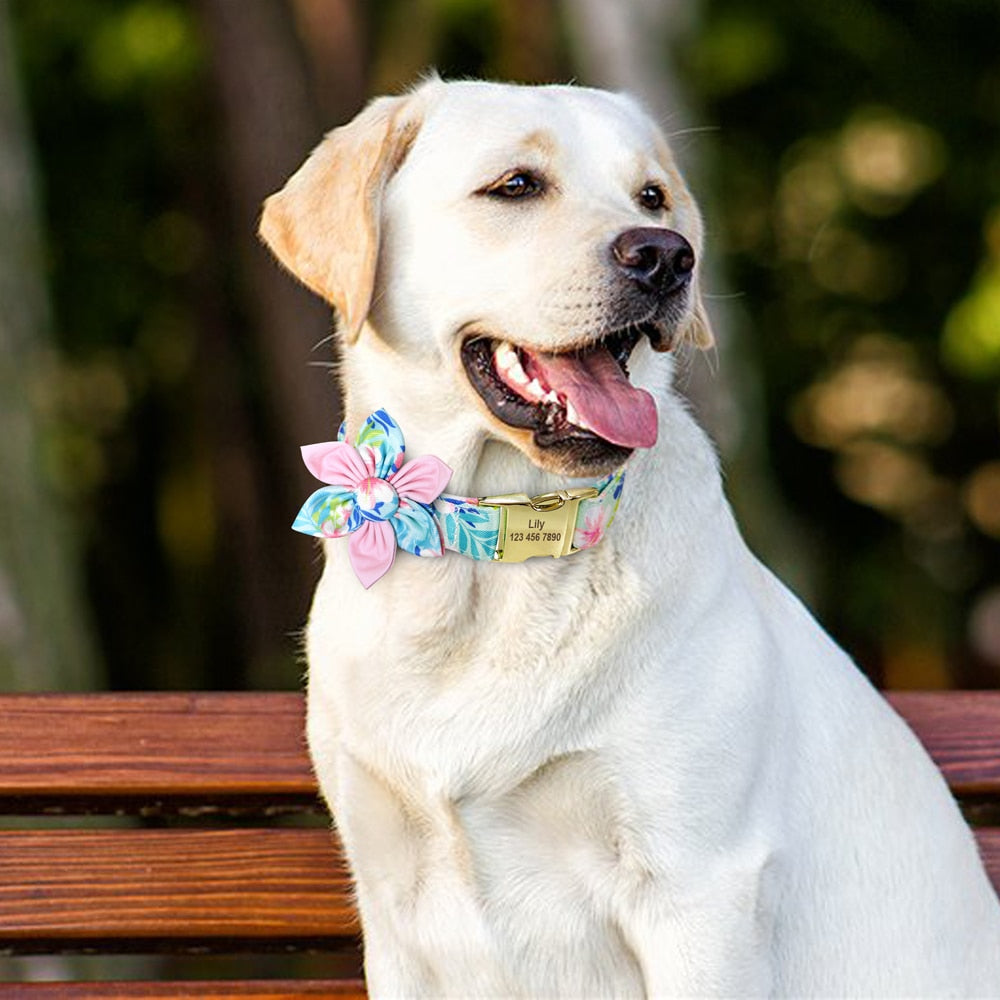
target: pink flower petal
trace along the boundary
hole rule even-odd
[[[354,448],[345,442],[327,442],[303,446],[301,450],[303,460],[310,473],[322,482],[349,489],[356,489],[359,483],[370,475],[363,461]]]
[[[439,497],[452,475],[452,469],[435,456],[425,455],[405,464],[398,473],[388,478],[400,497],[411,498],[423,503],[431,503]]]
[[[385,574],[393,564],[396,548],[396,538],[390,523],[386,521],[366,521],[350,536],[349,547],[349,556],[352,567],[363,586],[367,589]]]

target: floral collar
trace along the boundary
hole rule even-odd
[[[427,454],[404,464],[405,443],[399,426],[384,409],[368,416],[351,447],[342,424],[336,441],[304,446],[301,453],[308,470],[325,485],[310,496],[291,525],[296,531],[323,538],[350,536],[348,558],[365,589],[382,577],[393,564],[397,546],[417,556],[438,557],[448,549],[478,560],[519,561],[534,555],[566,555],[597,545],[614,518],[623,489],[624,469],[610,475],[592,487],[561,490],[535,497],[519,494],[480,498],[457,497],[442,493],[453,472],[442,460]]]

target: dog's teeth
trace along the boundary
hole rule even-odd
[[[567,400],[565,410],[566,408],[566,418],[569,423],[577,426],[581,426],[579,416],[572,403]]]
[[[543,401],[546,403],[559,404],[560,401],[558,393],[554,390],[550,389],[544,394]]]
[[[506,343],[501,343],[496,349],[494,353],[494,361],[498,370],[505,371],[518,362],[516,353],[510,345]]]
[[[496,350],[494,354],[494,361],[497,371],[501,373],[516,385],[523,386],[528,384],[529,380],[522,366],[516,350],[508,343],[504,342]]]
[[[542,401],[547,401],[546,391],[536,377],[534,378],[524,386],[527,393],[536,399]]]

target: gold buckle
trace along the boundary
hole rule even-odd
[[[599,490],[593,486],[558,490],[530,497],[523,493],[493,496],[480,499],[479,505],[497,507],[501,513],[495,560],[509,562],[520,562],[535,556],[551,556],[557,558],[575,551],[572,544],[580,500],[599,497]]]

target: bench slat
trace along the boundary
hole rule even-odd
[[[270,981],[186,981],[152,982],[138,981],[34,983],[26,984],[5,983],[0,986],[5,1000],[102,1000],[106,998],[181,998],[197,997],[203,1000],[224,1000],[231,997],[246,997],[255,1000],[293,1000],[298,997],[315,996],[333,996],[347,1000],[365,1000],[367,994],[362,980],[274,980]]]
[[[220,951],[265,945],[272,947],[336,949],[359,933],[347,873],[328,833],[321,830],[244,830],[209,831],[189,830],[153,831],[0,831],[0,948],[24,954],[98,947],[104,951],[179,950],[201,948]],[[975,831],[992,880],[1000,889],[1000,828],[985,828]]]
[[[949,691],[945,692],[892,692],[887,694],[888,700],[905,719],[921,740],[945,776],[954,793],[959,796],[1000,796],[1000,691]]]
[[[273,805],[315,803],[317,793],[304,743],[304,709],[301,695],[281,693],[139,694],[99,694],[77,695],[0,695],[0,811],[9,812],[23,807],[3,800],[37,798],[42,812],[48,806],[60,806],[66,811],[103,801],[112,808],[129,800],[204,799],[223,805],[256,797]]]
[[[248,947],[336,949],[359,933],[346,869],[329,831],[312,829],[138,830],[104,830],[0,831],[0,947],[24,954],[66,950],[136,951],[206,949],[220,951]]]
[[[41,809],[58,803],[66,812],[97,799],[111,808],[141,807],[143,801],[192,800],[197,797],[223,806],[253,797],[279,807],[284,804],[312,805],[316,800],[316,789],[304,743],[304,707],[301,695],[284,693],[210,694],[153,694],[0,695],[0,812],[24,808],[9,801],[38,799]],[[888,699],[916,731],[958,795],[1000,795],[1000,691],[988,692],[892,692]]]

